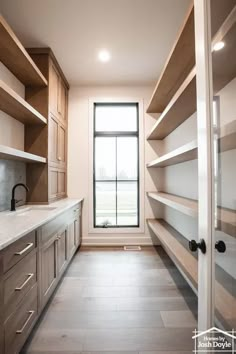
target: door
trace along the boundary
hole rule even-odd
[[[195,0],[195,31],[196,53],[197,91],[198,141],[198,173],[199,203],[199,237],[206,246],[206,252],[199,251],[198,274],[198,330],[206,330],[214,326],[229,330],[235,327],[235,317],[236,306],[235,299],[236,287],[235,282],[236,256],[236,197],[235,188],[236,166],[236,123],[235,119],[236,71],[235,59],[236,49],[236,4],[235,0],[222,1]]]
[[[81,241],[81,210],[80,208],[76,211],[75,228],[75,239],[76,247],[78,247],[80,245]]]
[[[58,278],[60,278],[65,269],[67,262],[67,239],[68,233],[67,229],[62,228],[64,229],[58,233],[57,240],[57,270]]]
[[[71,259],[76,249],[76,221],[73,219],[69,225],[68,228],[68,244],[67,242],[68,248],[68,258]]]
[[[211,102],[212,110],[211,121],[212,137],[211,142],[213,154],[212,168],[213,172],[212,179],[213,203],[212,213],[213,215],[213,240],[212,244],[213,252],[213,321],[216,326],[229,331],[236,327],[236,212],[236,190],[235,186],[236,176],[236,74],[236,1],[221,1],[219,6],[217,1],[212,1],[210,9],[209,20],[211,24],[212,50],[210,55],[212,80],[212,93]]]
[[[58,104],[60,92],[59,85],[60,87],[60,78],[59,74],[54,65],[50,62],[49,82],[49,94],[50,108],[50,112],[54,114],[57,118],[58,116]]]
[[[57,164],[58,164],[59,160],[58,161],[59,156],[58,152],[59,148],[59,125],[57,121],[52,114],[50,114],[49,121],[49,159],[50,163]]]
[[[59,164],[59,165],[64,167],[66,162],[66,131],[65,127],[59,124],[58,127],[58,146],[57,161]]]
[[[55,234],[44,246],[42,250],[42,254],[41,285],[40,290],[41,296],[42,306],[44,306],[48,300],[50,296],[56,285],[57,277],[57,234]]]

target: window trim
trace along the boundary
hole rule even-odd
[[[95,102],[93,105],[93,228],[95,229],[99,228],[100,229],[131,228],[137,229],[140,225],[140,168],[139,155],[140,151],[139,146],[139,102]],[[115,180],[96,180],[95,173],[95,141],[96,137],[112,137],[116,138],[123,137],[137,137],[137,180],[117,180],[117,175]],[[107,182],[112,182],[116,184],[116,221],[117,219],[117,190],[118,182],[137,182],[137,225],[112,225],[108,226],[96,225],[96,182]],[[96,106],[135,106],[137,111],[137,130],[135,131],[100,131],[96,132],[95,128],[96,116]],[[117,138],[116,143],[117,145]]]
[[[144,209],[144,202],[145,198],[144,191],[144,146],[144,120],[143,99],[131,97],[129,98],[125,97],[117,98],[110,97],[102,98],[89,98],[89,123],[89,167],[88,171],[89,189],[88,210],[88,234],[124,234],[135,234],[144,233],[145,228],[144,217],[145,214]],[[138,124],[139,138],[139,202],[139,227],[125,227],[119,226],[105,228],[101,227],[94,227],[94,216],[93,193],[93,188],[89,188],[93,186],[93,167],[94,145],[94,103],[122,103],[120,104],[129,103],[134,103],[138,104],[138,114],[139,120]]]

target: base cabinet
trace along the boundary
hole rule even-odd
[[[34,231],[0,251],[0,354],[15,354],[19,353],[43,309],[50,298],[80,243],[80,232],[81,202],[74,206]]]

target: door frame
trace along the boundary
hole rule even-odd
[[[213,146],[212,141],[213,137],[212,116],[212,99],[213,95],[212,82],[211,42],[210,9],[210,0],[194,0],[195,22],[195,37],[196,59],[196,73],[197,95],[198,147],[198,193],[199,197],[198,212],[199,217],[198,222],[199,232],[199,239],[204,239],[206,246],[206,253],[204,254],[199,251],[198,256],[198,330],[201,331],[207,330],[213,326],[214,292],[214,274],[213,229],[214,225],[213,218],[214,195],[213,190]]]

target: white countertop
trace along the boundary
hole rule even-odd
[[[74,199],[66,198],[55,202],[48,205],[27,205],[20,207],[14,212],[9,211],[0,212],[0,250],[1,250],[30,232],[36,229],[67,210],[83,200],[84,199]]]

